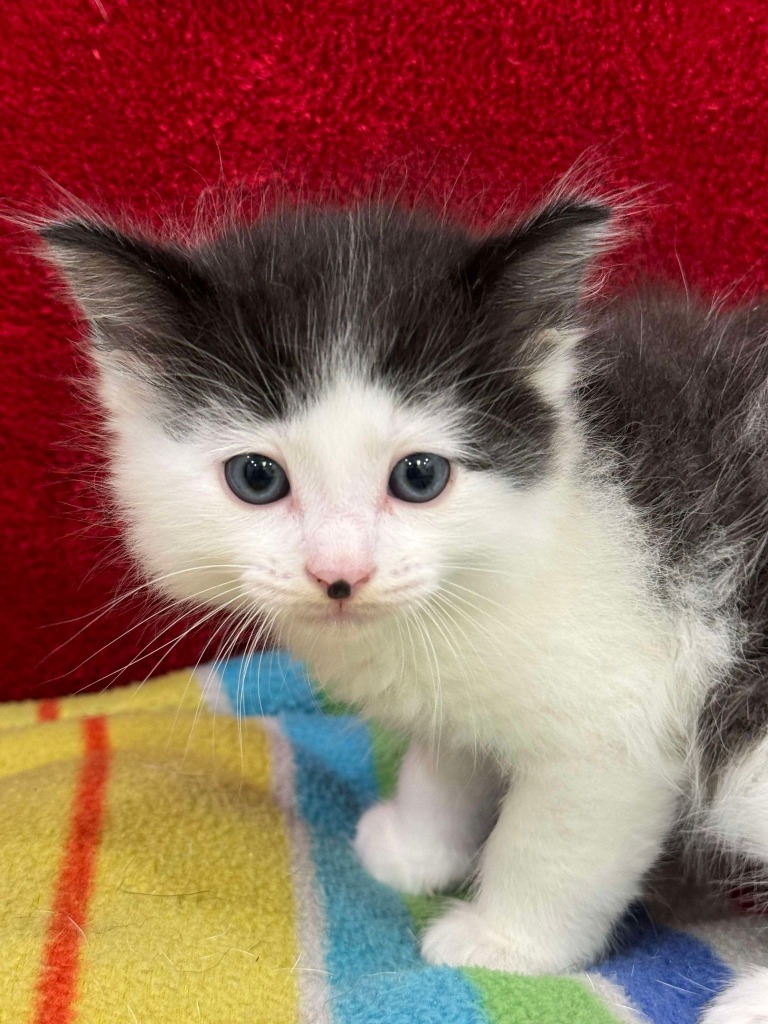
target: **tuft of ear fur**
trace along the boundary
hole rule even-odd
[[[498,343],[513,350],[511,342],[515,336],[523,341],[516,350],[524,363],[519,367],[542,397],[551,405],[562,408],[568,397],[577,369],[573,351],[582,336],[580,311],[584,298],[585,287],[594,261],[611,243],[613,232],[614,212],[610,207],[597,201],[570,196],[558,196],[510,232],[493,235],[479,242],[460,275],[477,312],[495,322]]]
[[[137,355],[162,356],[163,339],[173,338],[193,320],[193,309],[197,302],[208,297],[208,285],[186,252],[180,248],[130,236],[103,222],[71,219],[46,224],[37,232],[46,244],[48,260],[60,271],[72,296],[89,321],[95,346],[105,352],[121,351]]]
[[[125,234],[103,220],[75,217],[37,226],[37,232],[46,245],[45,257],[61,273],[71,295],[89,322],[93,357],[102,404],[115,421],[127,416],[153,416],[159,411],[158,396],[179,375],[178,344],[195,335],[201,309],[211,301],[210,286],[194,264],[192,256],[180,247]]]
[[[592,262],[610,243],[613,212],[609,207],[596,201],[574,197],[561,197],[551,202],[510,232],[492,236],[480,242],[460,274],[473,302],[479,307],[490,304],[503,309],[507,325],[522,330],[553,327],[566,327],[574,321]]]

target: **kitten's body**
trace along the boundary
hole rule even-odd
[[[136,555],[172,594],[265,614],[274,630],[333,694],[413,737],[396,796],[363,817],[355,844],[375,876],[412,892],[445,888],[476,873],[477,894],[432,925],[423,942],[431,960],[535,972],[563,970],[596,958],[680,820],[706,845],[768,861],[768,781],[765,534],[768,523],[768,456],[764,455],[767,310],[718,315],[677,297],[632,297],[584,317],[578,301],[590,255],[600,243],[608,212],[593,204],[559,201],[512,234],[480,241],[453,227],[385,210],[280,216],[192,253],[127,242],[100,226],[60,225],[47,229],[47,239],[91,320],[113,437],[114,480]],[[264,452],[289,473],[291,493],[273,505],[253,508],[226,494],[218,466],[239,452]],[[386,491],[387,475],[408,452],[434,452],[452,463],[450,483],[433,502],[408,506]],[[331,601],[315,584],[342,578],[360,581],[349,600]]]
[[[768,727],[768,516],[768,344],[768,303],[751,304],[730,313],[714,311],[669,292],[618,303],[606,312],[588,345],[602,361],[602,370],[588,378],[581,405],[597,446],[606,443],[620,456],[615,466],[631,505],[642,513],[651,543],[660,558],[662,596],[679,609],[684,620],[693,612],[702,628],[698,644],[723,638],[721,685],[712,686],[712,673],[707,674],[708,703],[702,712],[700,753],[710,770],[734,754],[735,748],[759,737]]]

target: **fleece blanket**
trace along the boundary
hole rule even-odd
[[[470,1024],[694,1024],[700,1009],[741,965],[768,962],[765,918],[725,918],[677,927],[652,922],[642,909],[633,913],[614,956],[573,977],[524,978],[478,969],[458,970],[428,966],[419,957],[417,935],[424,922],[439,909],[440,899],[406,899],[369,878],[356,861],[349,842],[361,811],[392,788],[402,746],[394,739],[334,707],[313,691],[301,666],[279,651],[178,673],[108,693],[0,706],[0,950],[0,1020],[16,1024]]]
[[[56,184],[93,203],[149,221],[187,220],[205,190],[244,182],[257,190],[276,177],[289,193],[398,194],[406,203],[421,199],[487,223],[505,204],[524,205],[585,157],[606,189],[638,187],[648,230],[638,231],[625,267],[642,258],[655,274],[735,297],[767,286],[766,157],[768,153],[768,6],[764,0],[428,0],[34,0],[0,0],[0,204],[39,212],[61,201]],[[77,325],[29,249],[29,239],[0,224],[0,579],[23,579],[24,587],[0,587],[0,699],[57,695],[120,677],[125,682],[196,662],[207,636],[180,623],[157,651],[135,627],[137,609],[126,600],[95,616],[121,588],[125,568],[97,486],[102,463],[73,381],[85,373],[76,356]],[[54,661],[40,664],[40,651],[61,646]]]

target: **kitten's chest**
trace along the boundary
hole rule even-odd
[[[482,748],[515,759],[517,754],[599,743],[624,735],[663,732],[672,690],[686,683],[675,676],[674,638],[663,621],[639,616],[620,601],[596,610],[576,601],[561,605],[532,602],[523,606],[510,605],[506,619],[497,604],[491,616],[464,617],[460,628],[451,629],[446,622],[403,625],[345,643],[314,643],[309,653],[310,671],[333,696],[356,707],[366,716],[428,743],[439,739],[472,749]]]
[[[307,660],[312,674],[332,696],[359,709],[363,714],[399,731],[418,736],[428,742],[442,735],[461,745],[490,747],[507,746],[531,732],[533,718],[542,717],[543,689],[533,683],[546,670],[541,659],[532,657],[528,644],[519,644],[502,632],[493,638],[464,624],[461,633],[449,631],[447,627],[401,626],[399,630],[347,644],[314,643],[311,651],[295,651]]]

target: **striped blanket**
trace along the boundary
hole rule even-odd
[[[768,962],[764,917],[727,918],[679,929],[652,923],[638,912],[627,927],[622,950],[592,970],[569,977],[522,978],[486,971],[429,967],[419,958],[417,934],[440,901],[404,898],[370,879],[357,864],[349,842],[362,809],[391,789],[400,752],[397,742],[314,696],[301,667],[277,651],[245,665],[240,661],[170,675],[140,686],[94,695],[0,706],[0,949],[0,1020],[9,1024],[412,1024],[693,1024],[703,1004],[746,962]]]

